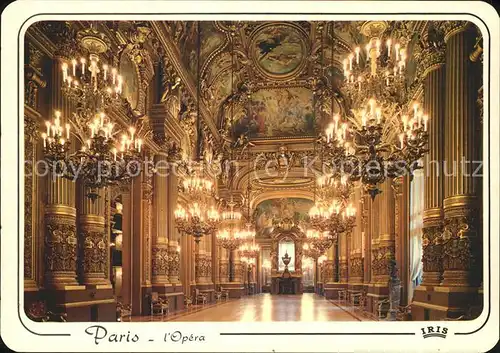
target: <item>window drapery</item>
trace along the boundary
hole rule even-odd
[[[414,178],[410,185],[410,268],[410,276],[411,286],[408,294],[410,302],[412,298],[414,290],[420,283],[422,279],[423,270],[422,257],[423,252],[422,247],[423,221],[424,199],[424,175],[422,170],[418,170],[414,172]]]

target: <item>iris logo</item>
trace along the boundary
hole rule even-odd
[[[429,326],[425,328],[421,328],[422,334],[424,338],[436,337],[445,338],[446,338],[447,332],[448,332],[448,328],[439,326],[432,327],[434,326]]]

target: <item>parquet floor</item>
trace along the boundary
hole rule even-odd
[[[311,293],[305,293],[302,295],[271,295],[266,293],[252,296],[246,296],[240,299],[235,300],[231,300],[227,302],[192,312],[165,317],[163,321],[221,321],[258,322],[281,321],[301,321],[305,322],[324,321],[356,321],[358,320],[349,313],[322,297]],[[149,321],[150,317],[134,317],[131,321]],[[163,320],[160,318],[154,319],[154,321]]]

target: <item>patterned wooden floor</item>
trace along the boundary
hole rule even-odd
[[[306,293],[302,295],[272,295],[264,294],[243,297],[242,299],[232,300],[213,306],[192,312],[180,314],[173,316],[165,317],[162,321],[229,321],[252,322],[285,321],[301,321],[305,322],[322,321],[355,321],[359,320],[352,315],[323,297],[310,293]],[[150,321],[151,317],[134,317],[131,321]],[[154,317],[153,321],[159,321],[163,319]]]

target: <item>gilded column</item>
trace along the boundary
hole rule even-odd
[[[156,171],[153,178],[153,185],[154,189],[153,198],[153,213],[155,227],[152,242],[152,283],[153,287],[164,287],[169,284],[168,249],[168,203],[168,187],[167,178],[169,171],[169,165],[166,155],[159,154],[154,156],[155,167]]]
[[[393,180],[392,186],[393,190],[395,211],[394,209],[395,240],[395,258],[397,268],[402,285],[402,293],[401,304],[405,305],[408,304],[409,279],[410,261],[409,251],[410,247],[409,240],[408,207],[408,177],[404,176]]]
[[[346,283],[348,278],[348,270],[347,255],[346,257],[348,245],[347,247],[348,238],[348,235],[345,233],[343,233],[339,235],[339,255],[338,260],[339,258],[338,264],[339,282],[344,283]]]
[[[356,215],[356,224],[354,230],[353,228],[352,244],[350,252],[350,258],[349,281],[353,284],[358,285],[363,283],[363,269],[362,238],[363,229],[362,226],[362,221],[363,213],[362,209],[364,205],[362,201],[361,187],[357,187],[355,190],[354,200],[354,204],[357,210]]]
[[[37,122],[32,118],[25,114],[24,119],[24,156],[25,160],[24,169],[24,218],[25,222],[24,231],[24,289],[27,290],[39,288],[36,282],[36,247],[38,245],[36,234],[36,207],[40,204],[35,200],[38,200],[36,187],[37,177],[35,167],[36,146],[38,133],[37,126]]]
[[[387,179],[381,186],[382,194],[379,195],[380,199],[380,216],[377,221],[380,225],[377,257],[378,263],[378,276],[377,281],[381,284],[387,284],[389,279],[389,266],[388,268],[389,261],[395,259],[395,214],[395,210],[393,190],[391,184],[391,180]]]
[[[94,200],[87,196],[90,189],[79,184],[78,189],[78,237],[80,245],[81,266],[80,270],[82,284],[89,286],[105,285],[110,283],[107,277],[107,260],[109,245],[109,241],[104,226],[105,222],[104,217],[104,213],[105,189],[98,189],[98,198]]]
[[[378,278],[380,277],[381,268],[380,266],[381,262],[379,256],[379,235],[380,223],[379,225],[381,202],[381,195],[378,195],[373,201],[369,201],[370,203],[370,220],[371,246],[370,248],[371,252],[371,263],[370,267],[371,271],[370,282],[372,284],[379,282]]]
[[[45,227],[46,231],[44,255],[45,263],[45,288],[63,289],[67,286],[77,285],[77,244],[75,194],[75,185],[74,181],[56,176],[55,174],[49,173],[46,179],[46,188],[47,192],[45,212]],[[60,110],[63,120],[69,116],[71,112],[69,103],[62,96],[60,85],[62,81],[62,72],[60,68],[60,59],[56,57],[52,62],[51,75],[51,113],[56,110]],[[71,135],[71,150],[74,151],[76,139]]]
[[[178,238],[178,232],[175,226],[175,215],[174,213],[177,207],[178,197],[178,179],[176,167],[176,161],[179,156],[175,153],[169,153],[168,161],[169,163],[169,170],[167,178],[167,184],[168,191],[167,196],[168,224],[167,222],[168,245],[168,266],[169,282],[180,286],[181,284],[179,279],[180,255],[178,249],[179,245]]]
[[[481,281],[480,242],[481,205],[480,200],[480,188],[481,178],[474,175],[477,164],[481,159],[479,152],[482,140],[476,104],[478,78],[480,65],[470,61],[469,56],[474,50],[476,33],[471,24],[464,21],[450,21],[445,23],[446,65],[445,119],[444,126],[446,147],[445,152],[446,169],[444,185],[444,198],[443,205],[444,211],[443,252],[443,286],[452,287],[477,287]]]
[[[243,283],[243,279],[241,275],[241,269],[243,265],[240,261],[239,255],[237,250],[233,250],[231,251],[232,255],[232,265],[233,269],[232,271],[233,275],[232,282],[241,283]]]
[[[220,260],[219,261],[219,279],[220,283],[224,283],[229,282],[229,265],[228,252],[225,248],[219,247]]]
[[[371,203],[369,196],[363,193],[362,200],[361,210],[362,222],[362,245],[363,267],[363,281],[364,285],[368,285],[371,280],[371,231],[370,227],[371,211]]]
[[[151,249],[152,227],[152,216],[153,208],[152,210],[153,200],[153,178],[152,171],[148,169],[143,172],[141,184],[142,184],[142,204],[143,216],[142,231],[144,239],[143,248],[143,286],[147,287],[151,286]]]
[[[428,132],[429,136],[428,145],[429,151],[426,155],[424,161],[424,201],[425,205],[423,217],[423,254],[422,258],[423,268],[423,286],[431,286],[440,285],[442,274],[442,264],[441,260],[442,254],[441,236],[443,229],[443,203],[444,181],[443,171],[444,151],[445,88],[446,84],[444,33],[431,22],[430,27],[422,41],[423,45],[419,69],[422,73],[424,89],[424,99],[423,106],[424,110],[430,117],[428,125]],[[430,32],[435,35],[430,37]]]

